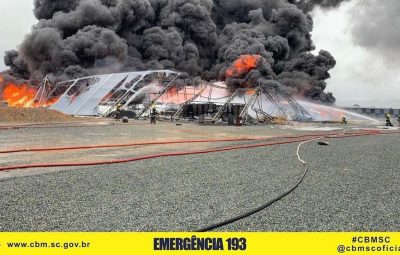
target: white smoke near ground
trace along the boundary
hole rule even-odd
[[[377,120],[364,115],[358,114],[357,113],[338,108],[330,106],[312,103],[312,102],[303,101],[299,101],[300,104],[314,117],[316,121],[329,121],[340,122],[344,116],[349,122],[361,122],[374,123],[378,122]]]

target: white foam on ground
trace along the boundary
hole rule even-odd
[[[382,126],[378,126],[376,127],[380,130],[382,129],[389,130],[399,130],[399,127],[392,127]]]
[[[288,128],[300,131],[328,131],[341,130],[344,128],[332,127],[286,127]]]

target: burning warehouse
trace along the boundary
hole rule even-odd
[[[246,105],[245,100],[250,100],[255,89],[267,79],[280,83],[278,94],[329,104],[335,101],[333,94],[325,92],[329,71],[337,63],[328,51],[320,51],[317,56],[311,53],[315,48],[311,39],[312,20],[308,12],[314,2],[280,0],[268,1],[230,1],[194,0],[187,1],[175,0],[108,1],[96,0],[58,1],[36,0],[34,12],[38,22],[17,49],[6,52],[5,63],[9,68],[2,76],[0,91],[4,100],[15,106],[38,106],[36,95],[42,100],[42,95],[50,101],[42,103],[72,114],[104,114],[111,102],[118,101],[125,90],[124,106],[129,108],[143,99],[143,103],[154,100],[161,87],[152,83],[155,74],[160,72],[147,70],[172,70],[167,74],[182,73],[157,101],[162,102],[173,95],[173,91],[184,89],[185,93],[178,92],[176,105],[180,105],[204,90],[192,103],[196,104],[211,88],[203,89],[206,83],[208,87],[220,80],[226,88],[223,96],[230,96],[239,88],[246,91],[238,92],[242,107]],[[138,91],[128,91],[135,84],[143,92],[150,91],[154,98],[144,98],[143,93],[133,95]],[[40,86],[40,81],[47,77],[53,82],[52,87]],[[148,73],[147,78],[140,81],[134,80],[135,72],[141,80],[140,72]],[[109,78],[109,82],[101,89],[96,87]],[[72,104],[65,108],[68,98]],[[25,84],[34,84],[33,89]],[[89,90],[91,94],[86,94],[84,90]],[[152,86],[144,88],[145,83]],[[105,74],[115,73],[111,77]],[[54,104],[56,95],[58,103]],[[83,106],[90,103],[90,107]]]
[[[288,120],[309,120],[313,118],[306,110],[284,91],[282,86],[279,82],[259,79],[250,79],[246,77],[261,64],[261,57],[257,55],[244,55],[234,62],[232,66],[226,70],[226,82],[208,82],[200,80],[188,85],[187,78],[180,73],[166,70],[120,73],[104,75],[98,75],[60,82],[53,86],[45,79],[37,91],[36,95],[32,94],[28,106],[45,106],[52,104],[50,108],[70,115],[91,116],[110,116],[116,111],[117,107],[138,118],[147,116],[149,108],[156,108],[163,117],[174,120],[184,117],[193,119],[198,118],[200,122],[205,122],[207,116],[213,124],[221,119],[231,123],[235,120],[237,124],[244,122],[251,116],[261,122],[273,122],[278,116]],[[228,83],[236,83],[229,87]]]
[[[37,22],[16,49],[5,53],[6,70],[0,72],[0,195],[0,231],[7,231],[172,231],[315,231],[392,230],[397,228],[399,183],[398,160],[400,130],[393,121],[399,111],[383,109],[387,126],[381,126],[382,121],[334,107],[335,100],[326,83],[337,61],[325,50],[317,52],[312,39],[313,22],[310,12],[314,6],[329,7],[337,5],[341,0],[32,0]],[[346,40],[335,41],[339,29],[326,31],[326,25],[345,26],[348,21],[337,23],[337,17],[317,8],[313,13],[321,25],[314,35],[329,47],[334,44],[341,48]],[[196,250],[195,244],[200,243],[200,250],[207,250],[206,237],[161,238],[166,247],[158,249],[154,238],[147,234],[146,250]],[[108,247],[115,253],[115,245],[100,244],[94,239],[76,243],[64,243],[63,252]],[[354,56],[348,56],[356,78],[375,68],[375,59],[364,58],[363,62],[372,68],[355,65]],[[230,251],[238,247],[246,253],[246,237],[225,239],[216,238]],[[23,248],[25,240],[10,241],[7,248]],[[290,255],[299,247],[287,245],[274,250],[287,250]],[[367,76],[380,79],[386,74],[370,71]],[[350,78],[341,91],[350,95]],[[349,78],[340,67],[339,81]],[[352,0],[339,9],[348,13]],[[19,4],[3,5],[20,12]],[[49,250],[45,239],[39,249]],[[328,17],[326,23],[320,20],[320,15]],[[127,241],[129,248],[138,247]],[[351,95],[359,96],[361,89]]]
[[[117,109],[123,110],[125,115],[138,118],[148,117],[150,108],[157,109],[162,118],[175,121],[182,118],[196,120],[202,123],[208,121],[212,123],[221,121],[226,123],[240,125],[247,122],[258,123],[286,123],[293,120],[300,121],[309,121],[314,119],[315,110],[311,107],[312,115],[286,91],[284,85],[275,80],[268,80],[263,77],[253,76],[263,64],[263,58],[258,55],[242,55],[226,70],[224,77],[225,81],[209,82],[174,71],[164,70],[118,73],[103,75],[95,75],[52,84],[47,77],[35,88],[26,84],[18,85],[8,82],[3,91],[3,97],[10,106],[27,107],[48,107],[69,115],[110,117],[114,115]],[[323,115],[326,110],[317,110],[317,115]],[[340,113],[332,113],[337,120]]]

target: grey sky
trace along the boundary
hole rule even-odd
[[[313,34],[313,40],[318,49],[324,49],[330,51],[337,60],[337,66],[330,72],[332,77],[328,82],[328,91],[332,91],[336,97],[338,104],[352,105],[356,103],[368,106],[373,106],[400,107],[400,68],[399,61],[394,58],[390,61],[381,52],[361,47],[354,43],[352,29],[353,20],[354,8],[357,7],[360,1],[367,2],[364,0],[359,0],[348,3],[344,3],[339,9],[332,11],[317,9],[313,12],[315,28]]]
[[[332,91],[336,97],[340,106],[344,104],[351,105],[357,103],[368,106],[389,106],[400,107],[400,74],[399,61],[392,60],[397,63],[391,63],[381,57],[379,52],[361,47],[355,44],[352,35],[352,30],[354,7],[359,3],[353,0],[352,2],[343,4],[339,9],[333,10],[324,10],[318,9],[313,12],[315,26],[313,36],[314,42],[318,49],[324,49],[330,51],[337,61],[337,66],[331,72],[332,77],[328,82],[328,91]],[[33,0],[2,0],[0,7],[0,22],[1,26],[0,33],[0,71],[6,68],[2,60],[4,55],[4,51],[16,48],[18,43],[22,42],[24,35],[30,31],[31,26],[35,23],[35,19],[32,13],[33,5]]]
[[[1,0],[0,11],[0,55],[1,59],[0,64],[0,70],[4,70],[6,68],[3,59],[4,55],[4,51],[8,50],[15,49],[18,44],[22,42],[24,35],[28,33],[31,29],[31,27],[35,22],[35,18],[32,11],[33,9],[33,0]]]

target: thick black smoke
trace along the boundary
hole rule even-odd
[[[313,24],[312,17],[306,13],[316,5],[329,7],[337,5],[340,1],[282,0],[74,0],[67,1],[56,0],[35,0],[34,14],[39,21],[22,43],[17,51],[6,52],[5,62],[11,75],[20,79],[41,79],[47,74],[60,79],[69,79],[98,73],[152,69],[175,69],[207,80],[224,79],[227,68],[241,55],[262,55],[261,67],[249,74],[253,79],[272,78],[281,81],[291,94],[301,94],[308,98],[332,104],[335,100],[331,93],[324,93],[326,86],[325,80],[329,78],[329,70],[335,66],[335,60],[328,52],[322,51],[316,56],[309,53],[315,48],[311,39]]]

